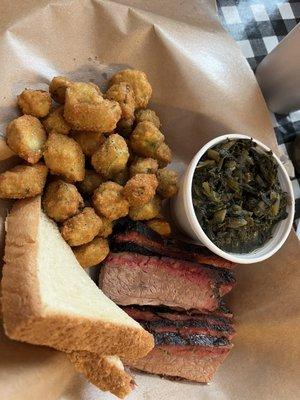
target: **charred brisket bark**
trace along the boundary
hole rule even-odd
[[[151,333],[158,333],[171,332],[184,335],[189,334],[199,334],[231,340],[235,334],[235,331],[233,327],[233,319],[228,317],[209,313],[205,314],[203,313],[193,314],[183,311],[177,311],[161,307],[133,306],[131,307],[123,307],[124,311],[134,319],[139,322]]]
[[[146,307],[125,307],[124,310],[135,319],[147,330],[153,334],[155,341],[155,348],[145,357],[139,360],[127,360],[127,364],[136,369],[156,374],[163,375],[192,380],[205,383],[210,381],[217,369],[224,360],[230,351],[232,347],[230,340],[234,334],[234,330],[231,318],[216,316],[212,314],[204,314],[192,315],[182,312],[163,310],[158,308]]]
[[[151,256],[151,255],[172,257],[207,265],[210,265],[216,268],[234,269],[235,264],[216,255],[203,246],[187,243],[173,239],[167,239],[163,238],[142,222],[125,219],[118,221],[114,229],[114,233],[110,243],[112,251],[117,252],[129,251]]]

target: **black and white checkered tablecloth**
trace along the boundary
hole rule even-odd
[[[219,10],[219,14],[223,25],[229,32],[237,42],[248,61],[251,67],[254,71],[258,65],[262,60],[300,21],[300,0],[289,0],[288,2],[284,0],[217,0]],[[282,157],[291,158],[293,161],[293,153],[295,146],[295,141],[297,137],[297,145],[300,146],[300,110],[287,115],[271,114],[272,120]],[[290,163],[289,173],[292,181],[296,202],[295,227],[298,228],[298,235],[300,238],[300,171],[297,172]]]

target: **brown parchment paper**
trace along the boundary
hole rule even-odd
[[[146,71],[152,84],[154,93],[151,106],[160,114],[165,135],[175,154],[174,166],[181,172],[203,143],[218,135],[236,132],[248,134],[260,139],[276,151],[276,141],[265,104],[253,74],[235,43],[222,28],[217,16],[214,2],[209,0],[120,0],[116,1],[90,0],[49,1],[43,0],[12,1],[1,0],[0,5],[0,133],[4,135],[6,123],[16,115],[15,97],[24,87],[45,88],[52,76],[60,74],[76,79],[91,80],[104,87],[106,79],[115,71],[128,66]],[[299,312],[300,250],[295,234],[291,233],[285,246],[269,260],[262,263],[238,268],[238,284],[228,299],[237,317],[237,335],[234,349],[217,374],[213,383],[205,386],[191,383],[173,382],[153,376],[137,374],[136,379],[138,387],[128,399],[137,400],[253,400],[297,400],[300,392],[300,356],[299,352],[300,322]],[[23,350],[32,356],[32,363],[23,358],[15,343],[1,340],[0,367],[0,398],[8,400],[34,399],[86,400],[113,399],[111,395],[102,393],[72,372],[63,355],[56,352],[22,344]],[[11,369],[11,359],[16,368]],[[44,350],[49,356],[41,356]]]

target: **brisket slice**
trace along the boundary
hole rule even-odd
[[[178,311],[156,307],[143,307],[135,306],[133,307],[123,307],[125,312],[138,322],[141,322],[145,329],[150,332],[162,333],[167,332],[178,333],[182,335],[191,334],[200,334],[207,335],[212,337],[232,339],[235,334],[232,317],[231,318],[210,313],[206,314],[201,313],[192,315],[186,312]]]
[[[136,360],[130,360],[125,363],[131,368],[149,373],[178,378],[204,383],[210,382],[219,367],[223,362],[229,353],[233,345],[214,347],[194,346],[168,345],[155,346],[146,357]]]
[[[206,383],[210,381],[217,369],[224,360],[232,348],[230,341],[234,331],[228,320],[223,321],[221,317],[215,317],[214,315],[204,315],[192,316],[186,313],[179,313],[172,311],[161,311],[157,308],[125,307],[124,309],[128,314],[134,318],[146,329],[153,334],[155,341],[155,347],[148,355],[141,359],[137,360],[126,360],[127,365],[139,370],[151,373],[181,378]],[[219,328],[213,325],[221,318]],[[205,325],[205,318],[207,322]],[[184,330],[181,329],[185,326]]]
[[[213,266],[219,268],[232,269],[237,265],[216,255],[203,246],[187,243],[173,239],[167,239],[163,238],[142,222],[124,219],[119,221],[114,228],[114,234],[111,240],[111,249],[114,251],[130,251],[146,255],[159,255],[171,257]]]
[[[130,252],[116,253],[111,252],[102,265],[99,280],[99,285],[105,294],[115,302],[120,305],[130,305],[134,304],[145,305],[163,305],[171,307],[179,307],[187,310],[191,309],[211,311],[218,309],[220,305],[222,296],[231,290],[235,282],[235,280],[231,272],[227,270],[212,268],[183,260],[166,257],[147,256]]]

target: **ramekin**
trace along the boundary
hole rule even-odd
[[[226,134],[218,137],[210,141],[199,150],[188,166],[181,180],[178,194],[172,199],[171,206],[172,215],[179,228],[194,241],[204,245],[216,254],[230,261],[242,264],[247,264],[259,262],[267,259],[276,253],[282,246],[286,240],[289,234],[293,224],[295,203],[291,181],[282,163],[273,152],[273,156],[278,164],[278,177],[282,190],[288,193],[290,201],[287,207],[288,217],[284,220],[279,222],[275,227],[271,238],[262,246],[248,253],[237,253],[227,252],[219,248],[210,240],[201,227],[194,210],[192,198],[192,183],[195,169],[199,161],[207,150],[228,139],[251,139],[250,136],[239,134]],[[261,142],[252,138],[253,141],[261,148],[267,151],[271,150]]]

